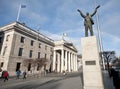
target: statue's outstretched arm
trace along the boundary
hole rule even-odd
[[[97,11],[97,9],[101,6],[99,5],[95,8],[95,12],[94,10],[93,14],[91,14],[91,17],[95,15]]]
[[[81,10],[77,9],[77,10],[84,19],[85,17],[85,16],[82,12]]]

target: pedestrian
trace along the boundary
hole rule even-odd
[[[44,69],[44,76],[46,76],[46,69]]]
[[[63,75],[66,75],[65,69],[63,72]]]
[[[9,75],[7,71],[5,71],[3,75],[4,79],[4,83],[7,79],[8,82],[8,77]]]
[[[23,73],[23,79],[26,79],[26,74],[27,76],[26,69]]]
[[[20,70],[17,70],[16,73],[17,78],[15,79],[19,79],[21,72]]]

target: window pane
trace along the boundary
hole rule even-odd
[[[23,48],[19,48],[19,51],[18,56],[22,56]]]
[[[31,63],[29,63],[28,66],[28,71],[32,70],[31,69]]]
[[[32,39],[31,42],[31,46],[33,46],[34,41]]]
[[[21,43],[24,43],[25,38],[21,36]]]
[[[47,46],[45,46],[45,50],[47,50]]]
[[[33,51],[31,49],[30,52],[29,56],[31,59]]]
[[[2,61],[1,63],[1,67],[3,67],[4,63]]]
[[[47,55],[46,53],[45,56],[45,60],[47,56]]]
[[[37,71],[39,71],[40,67],[38,63],[37,67]]]
[[[2,37],[0,37],[0,43],[2,43]]]
[[[40,58],[40,52],[38,52],[38,58]]]
[[[41,43],[39,43],[39,48],[41,48]]]

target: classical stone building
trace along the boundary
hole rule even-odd
[[[6,70],[9,71],[10,75],[15,75],[15,71],[19,69],[22,71],[26,70],[25,69],[25,66],[23,66],[23,60],[28,59],[44,58],[48,59],[48,62],[46,64],[46,70],[58,72],[69,71],[69,72],[73,71],[77,71],[77,51],[75,47],[70,42],[70,44],[64,41],[57,42],[59,41],[53,42],[55,41],[51,39],[26,26],[27,25],[17,22],[13,22],[15,23],[12,23],[2,27],[0,27],[0,68],[1,66],[2,70]],[[30,65],[26,68],[28,72],[33,69],[31,68],[33,67],[31,65]],[[37,68],[33,70],[37,73]]]
[[[56,41],[55,43],[54,52],[53,59],[53,63],[52,61],[53,66],[52,70],[58,72],[62,72],[60,73],[65,72],[74,72],[78,70],[77,63],[77,51],[73,44],[71,43],[66,42],[65,40],[60,40],[62,41]]]

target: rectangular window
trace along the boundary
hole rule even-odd
[[[52,51],[50,52],[53,52],[52,46],[50,50]]]
[[[2,37],[0,37],[0,43],[2,43]]]
[[[5,55],[7,48],[7,46],[5,46],[3,53],[3,57]]]
[[[28,66],[28,71],[32,70],[31,69],[31,63],[29,63]]]
[[[40,58],[40,52],[38,52],[38,58]]]
[[[37,67],[37,71],[39,71],[40,67],[38,63]]]
[[[17,62],[16,67],[16,71],[20,70],[21,63],[19,62]]]
[[[39,48],[41,48],[41,43],[39,43]]]
[[[34,42],[35,41],[31,40],[31,46],[33,46]]]
[[[3,66],[4,64],[5,63],[1,62],[1,69]]]
[[[46,53],[45,56],[45,60],[47,56],[47,55]]]
[[[24,43],[25,39],[25,37],[21,36],[21,38],[20,42],[23,43]]]
[[[23,48],[19,48],[19,51],[18,56],[22,56],[23,50]]]
[[[47,46],[45,46],[45,50],[47,50]]]
[[[31,59],[33,51],[31,49],[30,51],[29,56]]]

